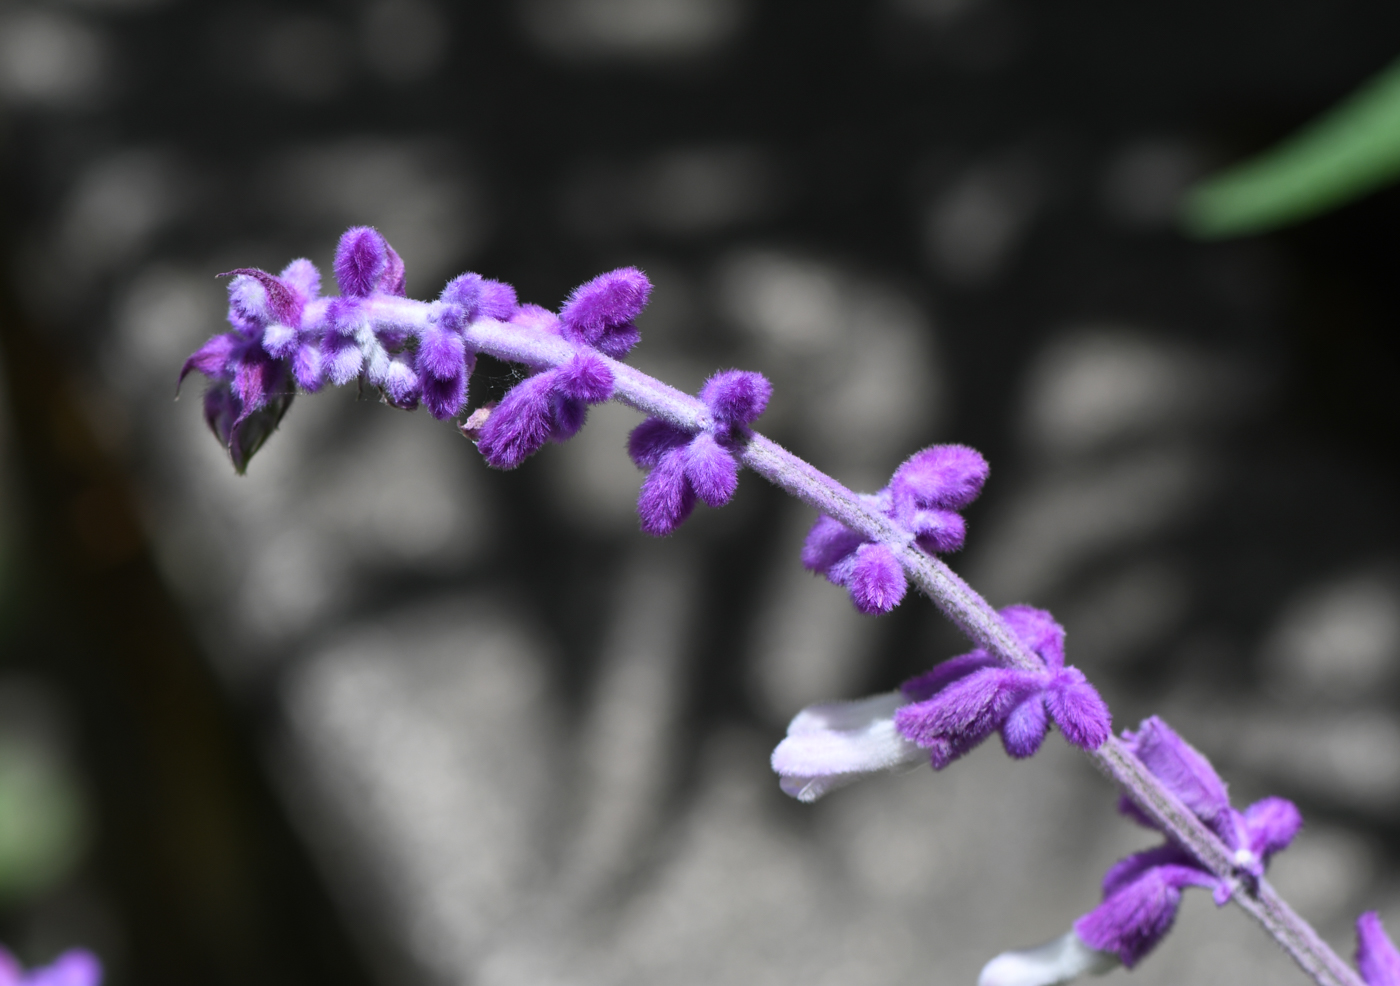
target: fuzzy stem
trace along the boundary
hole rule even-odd
[[[988,602],[939,559],[917,548],[911,535],[864,502],[861,497],[764,436],[752,432],[740,457],[743,464],[789,493],[872,540],[891,546],[908,575],[967,636],[1009,665],[1035,671],[1042,667]],[[1212,873],[1233,888],[1232,898],[1264,927],[1309,976],[1323,986],[1365,986],[1361,979],[1265,881],[1241,878],[1230,849],[1113,735],[1102,747],[1087,754],[1096,767],[1114,781],[1169,836]],[[616,381],[614,399],[688,430],[696,431],[712,423],[705,404],[621,362],[608,360]],[[467,329],[467,344],[498,358],[537,365],[559,365],[577,351],[571,343],[543,332],[482,320]]]

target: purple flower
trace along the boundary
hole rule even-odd
[[[772,391],[771,383],[759,373],[727,369],[709,377],[699,394],[714,421],[710,427],[693,434],[660,419],[648,418],[634,429],[628,440],[628,453],[639,468],[650,469],[638,497],[638,512],[643,532],[656,536],[669,535],[691,514],[697,499],[715,508],[728,504],[738,486],[739,455],[748,436],[748,426],[765,410]]]
[[[632,322],[646,306],[652,286],[646,275],[635,267],[626,267],[603,274],[576,288],[560,311],[559,317],[565,337],[592,347],[615,359],[623,359],[640,339],[640,333]]]
[[[965,523],[958,512],[976,499],[986,479],[989,467],[979,452],[961,445],[940,445],[927,448],[909,458],[895,472],[889,485],[876,493],[862,498],[872,507],[892,520],[926,551],[939,554],[960,549],[965,539]],[[865,614],[889,612],[904,597],[906,578],[890,546],[877,545],[825,514],[818,518],[807,538],[802,557],[804,566],[847,588],[856,607]]]
[[[1143,721],[1136,733],[1124,732],[1127,748],[1233,851],[1238,874],[1246,879],[1258,879],[1273,854],[1287,847],[1302,825],[1301,815],[1292,803],[1280,798],[1264,798],[1241,813],[1230,805],[1226,786],[1205,757],[1189,745],[1156,716]],[[1175,843],[1131,855],[1110,868],[1103,880],[1104,902],[1076,922],[1073,930],[1094,950],[1116,954],[1125,966],[1132,967],[1164,937],[1174,922],[1183,888],[1195,886],[1211,889],[1217,906],[1228,902],[1232,892],[1231,884],[1216,877]],[[1148,828],[1158,827],[1124,797],[1119,809]]]
[[[789,724],[786,737],[774,750],[771,761],[773,770],[780,775],[780,787],[785,793],[807,803],[871,773],[916,763],[923,759],[923,750],[900,735],[895,727],[894,716],[897,709],[909,701],[904,694],[897,691],[856,701],[819,704],[804,709]]]
[[[100,986],[103,978],[103,971],[99,960],[89,951],[82,949],[72,949],[65,952],[47,966],[25,971],[8,951],[0,947],[0,986]]]
[[[585,350],[558,367],[535,374],[513,387],[493,411],[481,429],[478,445],[488,465],[501,469],[514,469],[550,440],[563,441],[573,436],[583,424],[587,405],[607,401],[612,395],[614,379],[611,369],[602,358]]]
[[[1107,739],[1111,724],[1108,709],[1094,688],[1076,668],[1064,665],[1064,631],[1048,612],[1025,606],[1010,606],[1000,613],[1020,639],[1044,664],[1043,670],[1030,671],[1005,667],[982,648],[952,659],[901,686],[912,702],[899,710],[894,720],[902,735],[928,751],[933,768],[941,769],[999,730],[1008,753],[1015,758],[1029,757],[1038,750],[1053,720],[1069,742],[1084,749],[1095,750]]]
[[[1357,939],[1356,964],[1363,980],[1369,986],[1400,986],[1400,954],[1384,929],[1377,913],[1372,911],[1359,916],[1356,923]]]
[[[203,402],[206,422],[230,454],[238,473],[244,472],[251,457],[275,429],[290,406],[297,385],[312,392],[320,387],[324,379],[318,324],[326,303],[318,298],[320,276],[310,261],[296,259],[277,276],[254,268],[231,271],[228,318],[233,330],[213,337],[187,359],[180,373],[180,382],[192,371],[198,371],[211,381]]]

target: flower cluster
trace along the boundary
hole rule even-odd
[[[1064,631],[1048,612],[1025,606],[1012,606],[1000,611],[1009,626],[1043,664],[1045,669],[1033,671],[1005,667],[983,648],[954,658],[905,683],[899,691],[855,702],[818,705],[804,710],[790,723],[787,736],[774,752],[771,763],[785,792],[807,802],[866,774],[915,762],[927,756],[935,770],[944,767],[999,730],[1008,753],[1021,759],[1036,753],[1053,721],[1072,745],[1095,750],[1108,738],[1111,722],[1108,708],[1079,670],[1064,664]]]
[[[668,535],[688,517],[698,499],[714,508],[728,503],[738,486],[738,455],[749,432],[747,427],[763,413],[772,394],[772,385],[762,374],[728,369],[708,378],[699,395],[711,415],[711,425],[693,434],[659,418],[647,418],[629,436],[628,451],[636,466],[650,470],[637,499],[643,532],[658,536]]]
[[[63,953],[47,966],[35,968],[26,972],[16,959],[5,949],[0,948],[0,986],[100,986],[103,978],[103,969],[97,958],[89,951],[82,949],[72,949]]]
[[[896,712],[895,723],[902,735],[928,751],[933,767],[939,770],[999,730],[1007,753],[1016,758],[1028,758],[1038,750],[1052,720],[1072,745],[1093,751],[1107,739],[1111,726],[1109,709],[1079,669],[1065,665],[1064,630],[1048,612],[1019,604],[1001,610],[1002,617],[1028,649],[1039,658],[1044,667],[1033,671],[1003,666],[983,648],[952,659],[905,683],[901,690],[913,701]]]
[[[308,260],[295,260],[279,274],[248,268],[231,271],[229,318],[232,330],[213,337],[184,363],[181,380],[192,371],[202,372],[211,382],[204,399],[206,420],[241,472],[284,416],[297,390],[314,393],[327,383],[342,385],[355,381],[377,388],[387,404],[410,410],[422,404],[436,419],[450,419],[462,413],[477,354],[466,338],[470,327],[484,320],[544,331],[568,341],[578,352],[565,366],[530,366],[532,374],[510,391],[479,432],[488,465],[512,469],[549,440],[565,440],[583,424],[587,405],[611,398],[614,378],[605,357],[623,359],[640,337],[633,321],[645,306],[652,286],[641,271],[628,267],[602,275],[576,289],[557,315],[533,305],[520,306],[513,287],[469,272],[450,281],[435,302],[425,303],[405,297],[405,267],[399,255],[375,229],[359,226],[343,234],[333,262],[339,297],[321,297],[319,272]]]
[[[962,547],[966,531],[964,519],[957,511],[971,504],[978,496],[989,472],[987,463],[978,451],[959,445],[937,445],[914,454],[897,469],[886,487],[863,498],[870,506],[894,522],[914,542],[931,553],[953,552]],[[890,545],[874,542],[829,516],[821,515],[809,533],[801,556],[805,567],[848,589],[854,605],[864,614],[888,613],[901,601],[908,587],[905,573]]]
[[[986,966],[979,986],[1029,986],[1033,983],[1063,982],[1089,971],[1101,971],[1108,960],[1133,968],[1167,933],[1174,923],[1183,890],[1192,886],[1211,890],[1217,906],[1227,903],[1235,891],[1235,882],[1220,879],[1178,843],[1170,840],[1163,845],[1128,856],[1110,868],[1103,879],[1103,903],[1077,920],[1070,935],[1038,950],[1002,954]],[[1233,851],[1236,877],[1247,886],[1262,876],[1270,857],[1288,846],[1303,824],[1300,812],[1290,801],[1274,797],[1262,799],[1241,812],[1230,805],[1227,788],[1207,759],[1155,716],[1122,735],[1127,749]],[[1121,812],[1148,828],[1159,828],[1126,797],[1120,801]],[[1033,954],[1055,963],[1056,978],[1049,978],[1045,966],[1036,971]],[[1363,936],[1363,944],[1370,943],[1371,954],[1386,955],[1375,939]]]

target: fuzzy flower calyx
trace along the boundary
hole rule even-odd
[[[1078,669],[1064,664],[1064,630],[1047,611],[1020,605],[1005,608],[1000,613],[1020,640],[1039,658],[1044,667],[1033,671],[1006,667],[982,648],[949,660],[902,685],[902,691],[912,701],[897,712],[895,722],[901,734],[927,751],[934,769],[941,769],[999,730],[1007,753],[1016,758],[1030,757],[1038,750],[1053,721],[1071,744],[1087,750],[1097,749],[1107,739],[1111,725],[1109,711],[1095,689]]]
[[[637,500],[642,531],[655,536],[669,535],[691,514],[697,499],[714,508],[728,503],[737,488],[739,463],[738,457],[749,434],[747,427],[763,413],[772,394],[772,385],[759,373],[729,369],[715,374],[706,381],[699,395],[711,415],[711,425],[693,434],[660,418],[647,418],[629,435],[628,452],[637,467],[649,470]]]
[[[1400,953],[1384,929],[1377,913],[1373,911],[1359,915],[1356,923],[1357,939],[1356,964],[1363,980],[1368,986],[1400,986]]]
[[[902,529],[914,543],[930,553],[945,553],[961,549],[967,528],[959,512],[977,498],[988,475],[988,465],[979,452],[961,445],[936,445],[910,456],[895,472],[886,488],[863,498]],[[831,517],[822,514],[809,532],[802,554],[804,567],[847,589],[856,608],[867,615],[889,612],[901,601],[907,590],[907,578],[891,546],[872,541]]]

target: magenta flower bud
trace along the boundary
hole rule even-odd
[[[601,275],[575,289],[559,314],[566,336],[598,349],[613,358],[623,359],[639,339],[639,334],[632,322],[646,306],[652,286],[645,274],[637,268],[627,266]]]
[[[772,384],[760,373],[737,370],[726,370],[712,375],[701,388],[700,397],[719,423],[743,426],[750,424],[760,416],[766,408],[772,394]]]

